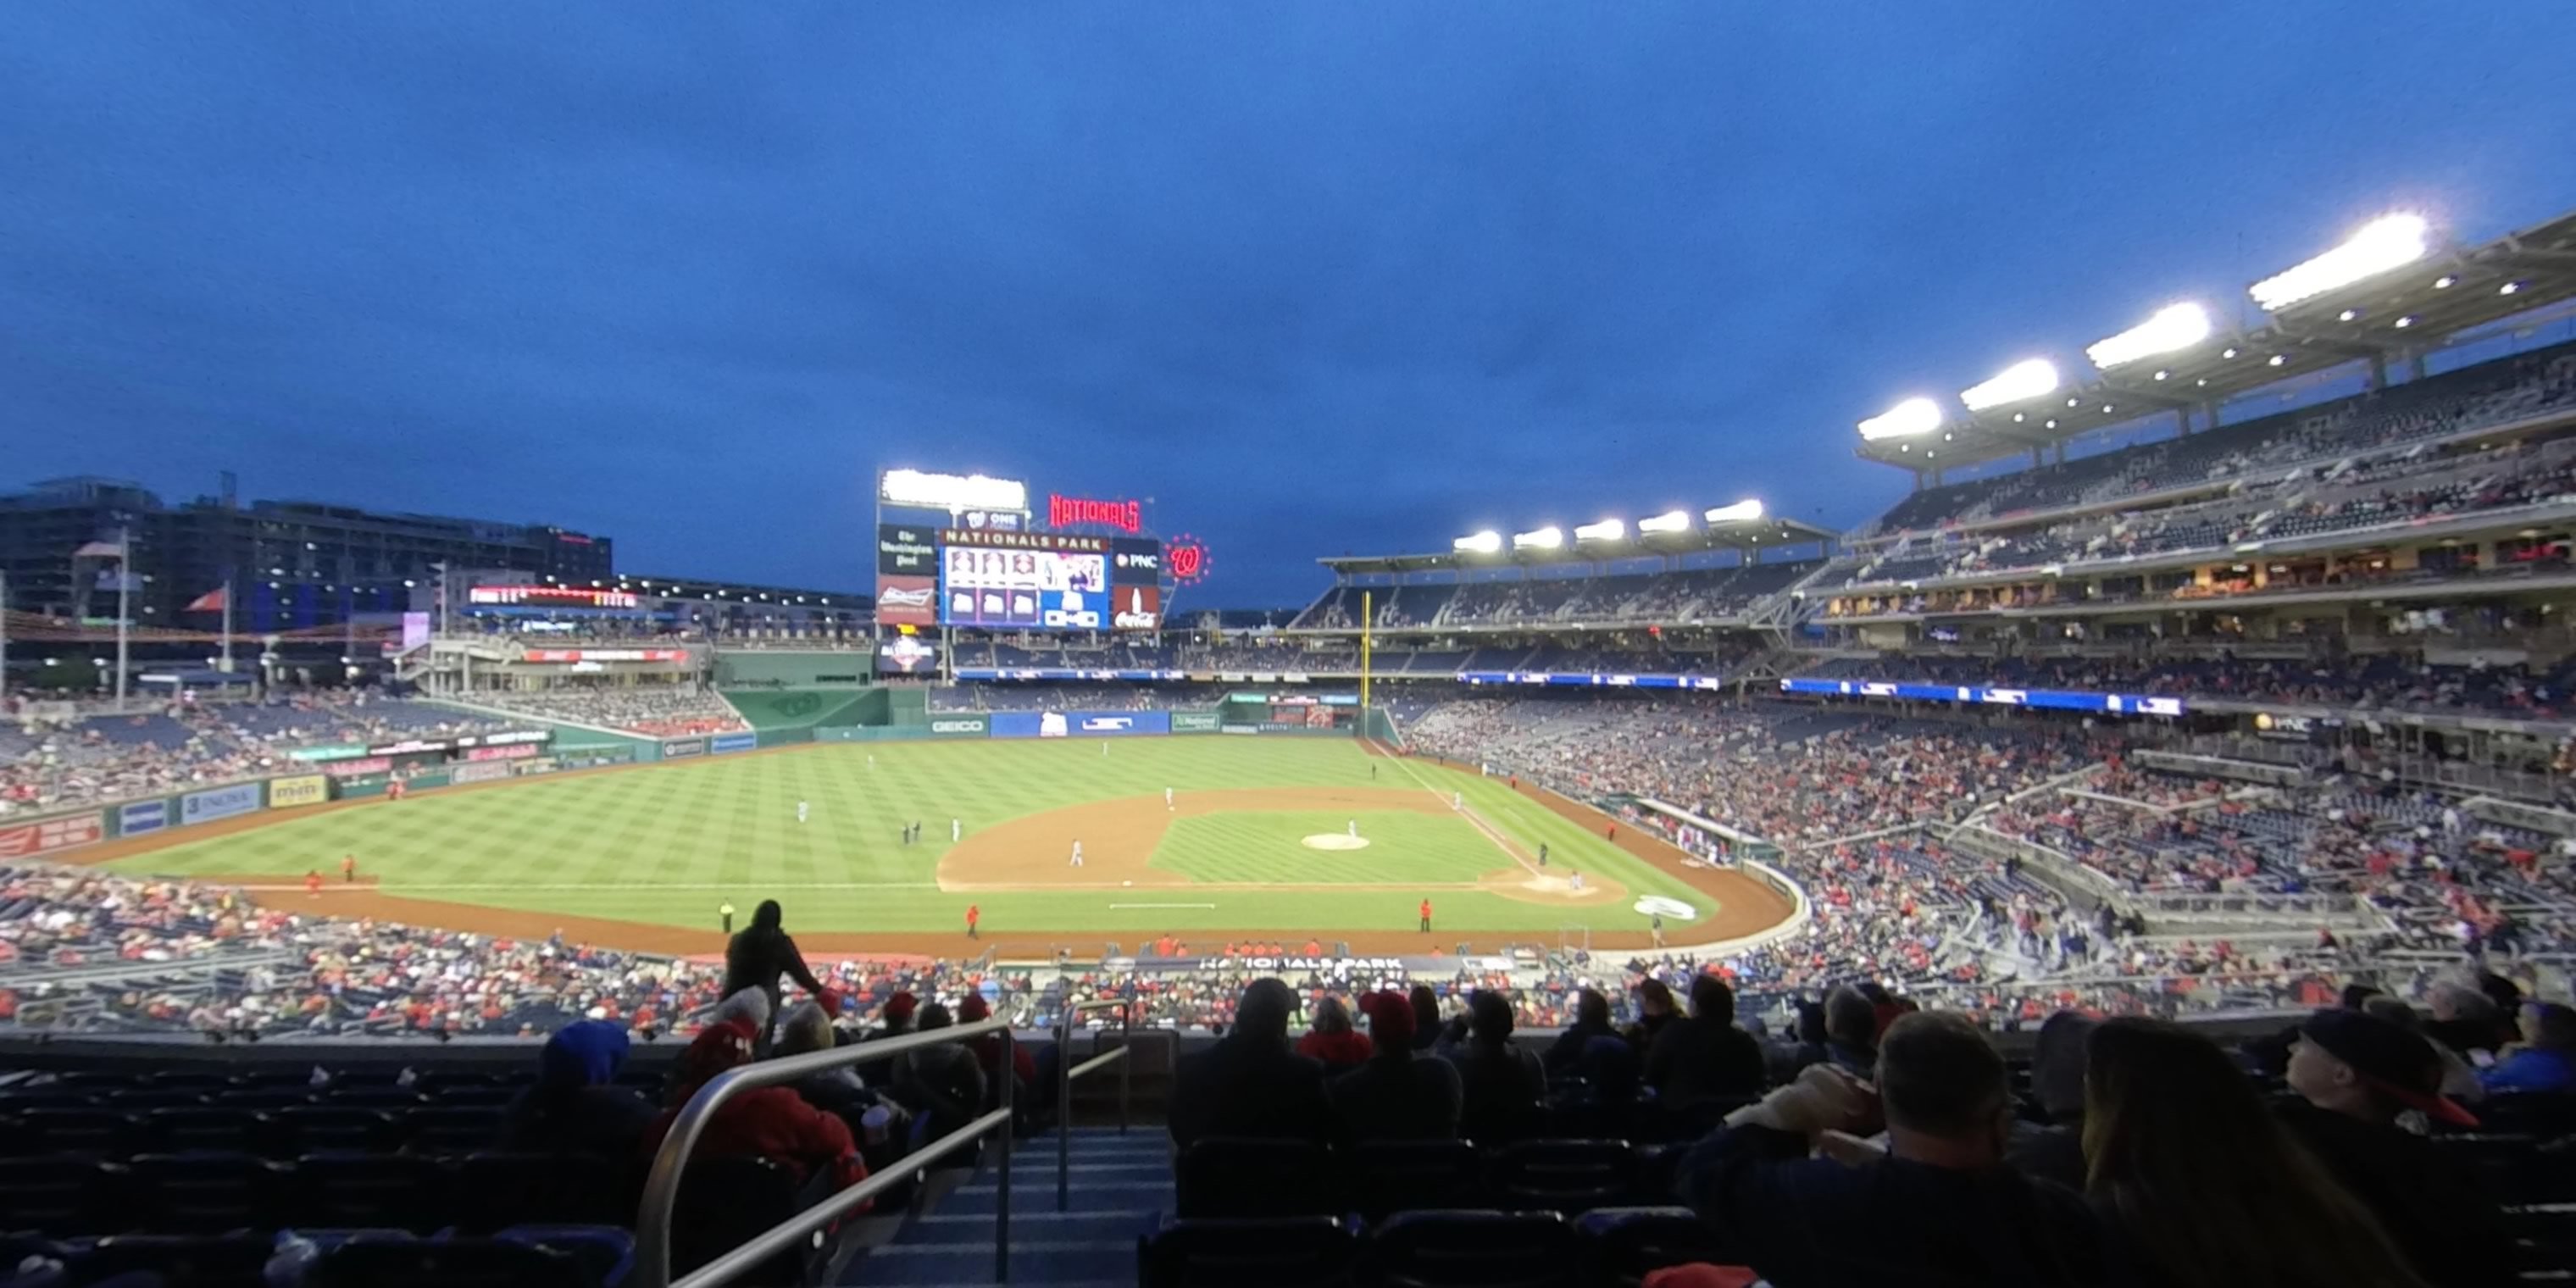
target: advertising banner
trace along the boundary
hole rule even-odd
[[[758,737],[756,733],[745,732],[714,736],[708,743],[709,751],[714,754],[723,754],[755,749],[758,745]]]
[[[928,729],[932,737],[988,737],[990,723],[989,718],[982,714],[967,715],[934,715],[930,717]]]
[[[517,768],[507,761],[487,761],[455,765],[450,772],[450,782],[456,784],[501,780],[512,777]]]
[[[1220,716],[1213,712],[1185,711],[1173,711],[1168,714],[1170,732],[1175,734],[1216,732],[1221,726]]]
[[[481,762],[531,758],[539,754],[542,748],[536,744],[521,743],[505,745],[473,747],[465,750],[462,759],[469,762]]]
[[[262,785],[256,781],[187,794],[180,798],[180,824],[191,825],[250,813],[262,809]]]
[[[520,661],[534,664],[636,662],[678,663],[687,661],[690,653],[685,649],[523,649]]]
[[[329,776],[322,774],[312,774],[271,780],[268,786],[268,803],[271,808],[282,808],[308,805],[326,802],[330,799]]]
[[[1150,538],[1112,538],[1111,543],[1111,573],[1113,586],[1158,586],[1161,574],[1162,556],[1160,543]]]
[[[674,759],[699,756],[706,753],[706,741],[700,738],[664,742],[661,746],[662,759]]]
[[[408,653],[428,643],[431,637],[431,614],[423,611],[405,611],[401,618],[401,650]]]
[[[362,744],[341,744],[291,748],[287,752],[290,759],[301,761],[326,761],[365,755],[368,749]]]
[[[936,576],[904,576],[882,575],[878,578],[876,619],[882,624],[924,626],[936,624],[938,594]]]
[[[324,762],[320,766],[323,773],[334,778],[349,779],[368,775],[388,773],[392,767],[392,759],[383,757],[367,757]]]
[[[25,858],[79,847],[97,842],[102,836],[102,819],[99,813],[92,811],[72,817],[0,828],[0,859]]]
[[[911,635],[898,635],[880,645],[878,652],[878,673],[929,676],[938,672],[938,647]]]
[[[938,572],[937,528],[883,523],[878,528],[878,578],[876,618],[880,623],[898,625],[930,625],[936,622]]]
[[[1120,631],[1158,631],[1162,625],[1161,591],[1158,586],[1115,586],[1112,591],[1113,629]]]
[[[156,799],[132,802],[121,807],[118,818],[118,835],[133,836],[162,830],[169,825],[168,803],[166,799]]]
[[[1168,734],[1171,730],[1168,711],[1070,712],[992,712],[988,720],[991,736],[1002,738],[1119,737]]]
[[[1876,697],[2058,709],[2124,715],[2182,716],[2187,710],[2181,698],[2092,692],[1964,686],[1911,682],[1890,682],[1785,678],[1778,682],[1782,692],[1852,697]]]

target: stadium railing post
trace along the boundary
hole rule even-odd
[[[1010,1207],[1014,1136],[1012,1116],[1015,1101],[1013,1072],[1016,1058],[1016,1040],[1013,1030],[1006,1024],[1002,1029],[1002,1051],[997,1067],[999,1089],[998,1112],[1001,1118],[999,1161],[996,1184],[995,1283],[1007,1283],[1009,1278]]]

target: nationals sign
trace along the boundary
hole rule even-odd
[[[1059,528],[1080,525],[1098,525],[1112,527],[1134,535],[1141,530],[1141,503],[1134,500],[1099,500],[1050,494],[1048,508],[1049,526]]]
[[[72,817],[0,829],[0,859],[24,858],[95,843],[102,835],[101,819],[96,812]]]

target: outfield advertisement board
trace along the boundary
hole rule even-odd
[[[990,731],[990,718],[982,714],[967,715],[933,715],[929,718],[928,729],[932,737],[986,737]]]
[[[387,757],[367,757],[356,759],[323,762],[320,767],[325,774],[337,778],[351,778],[388,773],[392,767],[392,760]]]
[[[516,767],[506,760],[456,764],[449,773],[451,783],[460,784],[507,779],[516,774]]]
[[[660,752],[662,759],[674,759],[699,756],[706,753],[706,740],[702,738],[692,738],[661,743]]]
[[[180,824],[191,825],[252,813],[262,808],[262,783],[251,782],[186,794],[180,798]]]
[[[755,749],[759,745],[757,733],[746,732],[720,735],[711,738],[708,743],[708,751],[713,754],[724,754]]]
[[[103,833],[102,814],[93,810],[73,816],[0,828],[0,859],[25,858],[85,846],[99,841]]]
[[[997,738],[1102,738],[1170,734],[1169,713],[1160,711],[1047,711],[1043,712],[993,712],[989,717],[990,735]]]
[[[268,783],[268,804],[270,808],[284,808],[322,803],[329,801],[329,775],[312,774],[274,779]]]
[[[1920,682],[1895,682],[1786,678],[1777,681],[1782,692],[1850,697],[1870,697],[2044,708],[2122,715],[2182,716],[2188,710],[2182,698],[2109,693],[1951,685]]]
[[[117,829],[119,836],[133,836],[161,830],[169,826],[168,802],[166,797],[128,803],[121,807],[118,816]]]
[[[1222,721],[1217,713],[1198,711],[1173,711],[1168,714],[1170,732],[1175,734],[1192,733],[1210,733],[1219,731]]]

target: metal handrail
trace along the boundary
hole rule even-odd
[[[998,1018],[743,1065],[711,1078],[681,1109],[654,1158],[639,1205],[630,1288],[717,1288],[884,1192],[932,1161],[972,1144],[1001,1127],[997,1183],[995,1282],[1007,1282],[1013,1097],[1009,1076],[1015,1044],[1008,1020]],[[670,1238],[676,1198],[689,1156],[715,1111],[741,1092],[792,1083],[809,1075],[879,1061],[935,1046],[961,1042],[992,1034],[1003,1038],[998,1107],[902,1159],[902,1166],[840,1191],[676,1281],[672,1280]]]
[[[1115,1062],[1120,1068],[1119,1130],[1123,1136],[1129,1128],[1132,1084],[1132,998],[1066,1004],[1058,1017],[1058,1109],[1056,1131],[1058,1142],[1058,1211],[1069,1211],[1070,1146],[1072,1086],[1075,1079]],[[1121,1043],[1117,1049],[1097,1056],[1077,1066],[1070,1064],[1072,1023],[1076,1013],[1116,1009],[1121,1015]]]

